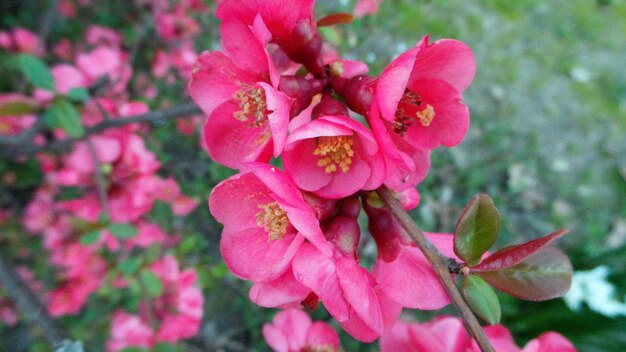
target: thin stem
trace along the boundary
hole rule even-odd
[[[5,262],[4,258],[0,254],[0,283],[6,290],[9,297],[16,305],[18,309],[31,325],[39,326],[47,339],[52,346],[59,346],[67,337],[65,333],[47,313],[45,308],[38,298],[20,278],[16,274],[9,264]]]
[[[107,184],[105,176],[103,170],[101,161],[98,156],[94,145],[91,139],[88,139],[86,142],[88,147],[91,158],[94,165],[98,193],[102,212],[108,214],[109,209],[108,205]]]
[[[45,145],[40,146],[30,143],[7,146],[0,150],[0,157],[16,158],[22,156],[28,156],[42,152],[60,152],[68,150],[74,143],[91,135],[99,133],[109,128],[119,127],[133,123],[156,123],[164,120],[173,119],[190,116],[202,112],[194,103],[190,102],[185,104],[167,109],[137,115],[106,120],[97,125],[87,128],[84,135],[79,138],[70,138],[54,141]]]
[[[380,196],[404,229],[414,241],[433,267],[437,275],[462,318],[465,326],[480,348],[484,352],[495,352],[495,351],[480,325],[476,317],[473,313],[460,293],[456,284],[452,279],[448,267],[448,262],[444,256],[428,241],[423,233],[416,225],[408,214],[402,207],[400,203],[394,196],[389,189],[384,186],[377,191]]]

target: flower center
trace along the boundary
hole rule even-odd
[[[263,228],[268,233],[270,242],[276,240],[284,239],[289,223],[286,213],[275,200],[274,202],[257,206],[262,210],[256,214],[258,226]]]
[[[435,116],[435,111],[432,105],[428,104],[424,104],[420,96],[416,92],[412,91],[407,88],[404,93],[399,103],[395,114],[394,127],[394,131],[399,134],[404,134],[413,123],[414,121],[418,121],[422,126],[427,127],[431,124]]]
[[[337,171],[339,168],[344,173],[348,172],[352,163],[352,158],[354,155],[354,151],[352,150],[353,140],[353,136],[333,136],[329,137],[319,137],[317,147],[313,152],[313,154],[319,156],[317,164],[318,166],[323,167],[326,173],[331,173]]]
[[[241,89],[234,94],[234,99],[237,100],[240,110],[234,112],[233,117],[238,120],[244,122],[251,120],[250,127],[260,127],[266,123],[268,114],[266,98],[264,92],[260,87],[252,86],[245,84],[241,84]]]

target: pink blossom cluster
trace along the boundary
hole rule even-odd
[[[156,202],[168,203],[174,216],[184,217],[196,208],[198,200],[183,193],[175,178],[159,176],[161,165],[156,154],[147,147],[144,137],[149,130],[146,124],[133,123],[95,133],[73,144],[70,152],[62,156],[43,153],[37,154],[44,180],[35,192],[22,217],[22,223],[29,234],[41,236],[44,250],[48,253],[51,275],[46,288],[36,285],[51,316],[77,315],[98,290],[113,289],[129,289],[140,280],[139,273],[150,272],[157,278],[162,291],[158,296],[141,297],[136,313],[123,310],[112,312],[109,350],[116,351],[128,346],[149,347],[162,342],[172,343],[195,335],[199,329],[203,312],[203,298],[194,269],[180,270],[177,259],[166,252],[180,241],[180,234],[170,235],[148,217]],[[128,52],[124,48],[121,34],[109,28],[93,25],[86,30],[83,43],[74,43],[66,39],[59,40],[51,51],[59,62],[50,67],[55,92],[36,87],[31,94],[0,94],[0,106],[18,105],[36,109],[46,109],[60,96],[66,96],[76,89],[89,89],[104,80],[106,87],[88,96],[79,110],[81,124],[86,128],[150,111],[146,103],[132,100],[128,84],[133,73]],[[0,32],[0,50],[41,55],[44,49],[36,35],[22,28]],[[0,116],[0,134],[15,135],[29,131],[38,117],[29,113],[15,116]],[[49,133],[36,135],[34,141],[38,145],[68,139],[66,131],[57,127]],[[18,318],[9,300],[0,296],[0,318],[7,323],[15,323]],[[118,260],[136,256],[139,252],[139,267],[131,274],[121,275]],[[180,2],[174,12],[181,13],[204,9],[200,3],[192,0]],[[76,5],[89,6],[89,0],[76,2],[61,1],[61,14],[71,17]],[[137,232],[129,238],[117,236],[109,225],[125,225]],[[189,72],[196,57],[190,46],[186,57]],[[147,249],[157,249],[157,258],[140,255]],[[94,240],[84,240],[91,233],[97,235]],[[2,181],[11,184],[17,180],[6,178]],[[34,282],[34,278],[24,277],[25,281]]]
[[[192,337],[198,333],[203,312],[203,298],[201,290],[197,286],[197,277],[195,269],[187,269],[181,272],[174,256],[166,256],[149,267],[161,282],[165,290],[159,297],[141,302],[138,314],[132,314],[122,310],[115,312],[112,317],[111,328],[111,336],[107,344],[107,351],[119,351],[129,347],[137,347],[150,348],[159,342],[174,343],[181,339]]]
[[[314,322],[311,320],[307,313],[299,309],[291,308],[280,312],[275,315],[271,324],[265,324],[263,327],[263,336],[270,347],[276,352],[324,351],[325,352],[335,352],[339,350],[340,343],[338,335],[334,329],[323,322],[318,321]]]
[[[221,51],[204,51],[195,66],[189,88],[190,95],[208,117],[202,130],[206,150],[213,159],[241,172],[215,186],[209,201],[210,211],[224,225],[220,246],[224,261],[234,274],[253,283],[249,296],[259,306],[284,308],[300,306],[314,309],[320,302],[349,334],[361,341],[372,341],[391,329],[403,308],[438,309],[448,304],[449,300],[431,267],[378,197],[375,190],[384,185],[394,190],[407,209],[413,209],[420,200],[415,187],[428,173],[430,152],[439,146],[452,147],[461,142],[468,128],[469,111],[462,101],[462,93],[474,78],[475,64],[471,50],[463,42],[447,39],[432,42],[426,37],[391,63],[379,77],[366,76],[367,66],[359,62],[341,59],[332,49],[322,45],[313,13],[314,1],[223,1],[218,4],[216,14],[221,20]],[[362,209],[367,216],[369,233],[378,247],[378,256],[372,269],[365,268],[358,258],[362,232],[358,220]],[[454,257],[451,234],[428,234],[429,238],[447,256]],[[285,171],[267,163],[278,157]]]
[[[461,319],[456,317],[441,316],[427,323],[408,323],[400,321],[385,335],[380,338],[380,352],[403,352],[426,351],[455,352],[480,352],[479,348],[475,341],[471,339],[465,328]],[[530,341],[522,348],[518,347],[508,329],[501,325],[486,326],[484,331],[497,352],[576,352],[575,347],[560,334],[553,332],[547,332]]]

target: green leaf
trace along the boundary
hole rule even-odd
[[[494,290],[489,284],[479,277],[475,275],[470,275],[463,278],[462,291],[468,304],[474,313],[490,325],[498,324],[501,317],[501,310],[499,300]]]
[[[132,238],[137,235],[138,231],[137,228],[129,224],[113,223],[108,226],[108,231],[116,237],[122,239],[127,239]]]
[[[88,100],[90,96],[88,90],[84,88],[80,87],[75,87],[70,90],[67,94],[67,98],[74,102],[80,103],[84,102]]]
[[[568,291],[571,284],[572,276],[572,266],[567,256],[555,247],[544,247],[521,262],[512,266],[496,270],[475,272],[477,274],[495,288],[516,297],[527,300],[536,301],[546,300],[562,296]]]
[[[27,54],[21,54],[18,59],[20,69],[24,74],[30,83],[37,87],[52,91],[56,90],[53,77],[48,67],[42,60],[35,56]]]
[[[131,275],[139,269],[141,265],[141,259],[137,258],[128,258],[119,263],[118,266],[120,270],[124,275],[129,276]]]
[[[98,222],[104,225],[106,225],[110,223],[110,219],[108,214],[107,212],[103,212],[99,214],[98,218]]]
[[[499,232],[500,223],[499,214],[490,197],[484,194],[476,194],[463,211],[456,224],[454,239],[454,251],[458,257],[465,261],[468,265],[472,265],[478,262],[483,254],[492,246],[496,239]]]
[[[62,98],[59,98],[54,100],[48,111],[50,118],[49,122],[53,124],[54,127],[60,127],[71,137],[81,137],[84,133],[84,129],[82,124],[80,115],[74,106],[67,100]]]
[[[84,234],[80,239],[80,243],[84,245],[88,245],[92,244],[96,242],[100,239],[102,231],[103,230],[99,229],[97,230],[91,231]]]
[[[140,275],[141,282],[147,291],[150,297],[157,297],[161,295],[163,291],[163,287],[161,282],[159,278],[152,272],[148,270],[143,270]]]

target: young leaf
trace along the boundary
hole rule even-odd
[[[494,325],[499,323],[501,316],[501,312],[499,300],[494,290],[489,284],[479,277],[475,275],[471,275],[463,277],[462,291],[468,304],[474,313],[489,324]]]
[[[318,27],[330,26],[340,24],[347,24],[351,23],[354,19],[353,15],[349,13],[335,13],[324,17],[320,19],[316,23]]]
[[[572,277],[572,267],[568,257],[555,247],[543,247],[521,262],[497,270],[476,272],[477,274],[495,288],[516,297],[527,300],[536,301],[546,300],[562,296],[567,292],[570,286]]]
[[[454,251],[456,255],[470,265],[477,263],[485,252],[492,246],[496,239],[498,234],[500,225],[499,214],[490,197],[484,194],[476,194],[470,201],[463,211],[456,225],[454,239]]]
[[[133,237],[137,235],[138,231],[135,227],[129,224],[114,223],[107,226],[110,233],[116,237],[122,239],[128,239]]]
[[[474,272],[490,271],[508,268],[517,264],[523,261],[541,249],[545,247],[568,232],[566,229],[561,229],[548,235],[522,244],[506,247],[492,254],[479,264],[470,268]]]
[[[71,103],[65,99],[55,99],[48,111],[53,124],[65,130],[69,137],[79,137],[84,134],[84,130],[79,113]]]
[[[52,91],[56,90],[53,77],[47,65],[39,58],[33,55],[21,54],[18,59],[18,63],[20,68],[30,83],[37,87]]]
[[[163,291],[163,287],[161,282],[159,278],[152,272],[148,270],[143,270],[140,275],[141,281],[148,293],[149,297],[157,297],[161,295]]]

